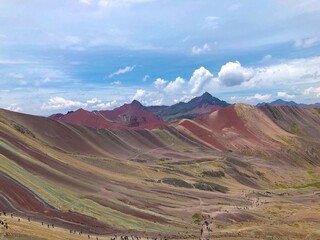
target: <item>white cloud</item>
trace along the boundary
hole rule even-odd
[[[236,100],[237,98],[237,96],[232,96],[231,95],[230,100]]]
[[[166,80],[159,78],[157,78],[154,82],[153,84],[155,88],[160,89],[162,89],[167,82]]]
[[[255,72],[251,69],[242,67],[239,61],[235,61],[237,62],[229,62],[222,66],[220,71],[218,74],[218,78],[221,84],[227,86],[232,86],[239,85],[244,82],[249,80],[253,77],[254,73]]]
[[[112,107],[116,105],[117,103],[117,101],[116,100],[112,100],[114,101],[103,103],[99,103],[91,107],[94,108],[103,109],[107,109]]]
[[[192,53],[193,55],[197,55],[205,53],[210,51],[211,50],[209,45],[206,43],[201,47],[193,46],[192,49]]]
[[[183,95],[183,96],[177,99],[174,99],[174,103],[185,102],[189,101],[190,100],[196,96],[190,95]]]
[[[253,88],[254,87],[259,87],[261,88],[277,86],[285,86],[295,84],[295,85],[302,84],[308,84],[315,83],[319,82],[320,74],[320,57],[313,57],[309,58],[294,59],[283,61],[283,63],[272,65],[265,67],[256,68],[250,71],[254,74],[250,79],[242,84],[245,87]],[[239,80],[239,85],[241,82]]]
[[[158,106],[163,104],[163,98],[158,98],[160,99],[155,99],[150,101],[149,105],[154,106]]]
[[[261,62],[267,62],[271,60],[272,59],[272,55],[270,54],[265,55],[262,59]]]
[[[177,77],[174,81],[170,81],[166,87],[164,89],[165,92],[170,93],[177,93],[178,90],[179,92],[185,83],[185,80],[180,77]]]
[[[265,101],[269,99],[270,99],[271,95],[272,96],[271,94],[267,94],[263,95],[256,93],[258,94],[256,94],[253,96],[246,97],[246,100],[250,101],[253,100]]]
[[[86,101],[86,103],[91,104],[101,103],[101,100],[96,98],[92,98],[92,99]]]
[[[318,98],[319,96],[320,98],[320,87],[310,87],[308,88],[303,90],[303,95],[309,95],[313,96],[312,95]]]
[[[136,92],[136,93],[132,99],[133,100],[139,100],[137,101],[141,100],[143,99],[141,98],[145,96],[147,92],[146,91],[142,89],[138,89]]]
[[[55,82],[60,82],[58,81],[60,80],[56,79],[50,77],[46,77],[42,79],[35,82],[35,85],[38,86],[43,84]]]
[[[295,97],[295,95],[289,95],[288,93],[284,92],[278,92],[277,95],[278,97],[287,99],[291,99]]]
[[[143,82],[146,82],[149,78],[150,76],[149,75],[145,75],[142,79]]]
[[[44,110],[55,110],[68,109],[76,107],[80,108],[82,107],[86,107],[87,105],[87,104],[76,101],[69,100],[61,97],[51,97],[49,100],[49,102],[42,105],[41,109]]]
[[[122,82],[118,80],[113,82],[110,84],[113,86],[118,86],[122,85]]]
[[[110,78],[114,77],[115,76],[127,73],[133,71],[135,67],[135,65],[131,66],[126,66],[125,68],[121,68],[119,69],[115,72],[110,74],[109,77]]]
[[[195,70],[188,83],[191,87],[191,92],[192,94],[199,93],[204,87],[207,84],[213,80],[213,74],[205,68],[204,67],[200,67],[200,68]]]
[[[312,37],[303,39],[297,39],[294,43],[294,47],[301,48],[306,48],[311,47],[319,43],[320,41],[320,37],[316,36]]]
[[[12,104],[4,109],[16,112],[20,112],[21,110],[21,108],[16,104]]]

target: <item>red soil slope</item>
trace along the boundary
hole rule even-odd
[[[199,139],[219,150],[224,151],[228,149],[234,151],[241,151],[245,149],[249,150],[272,149],[276,143],[282,142],[277,136],[288,136],[290,134],[279,127],[262,111],[258,107],[242,104],[237,104],[228,107],[200,117],[194,121],[190,120],[183,120],[176,126],[179,128],[183,127],[184,131],[188,132]]]

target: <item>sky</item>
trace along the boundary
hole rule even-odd
[[[244,0],[67,0],[0,0],[0,108],[32,114],[47,116],[53,113],[62,112],[83,108],[89,110],[99,110],[112,109],[135,99],[146,105],[170,105],[182,101],[187,101],[206,92],[230,103],[241,102],[251,104],[274,101],[279,98],[300,103],[315,103],[320,101],[320,0],[270,0],[266,1]]]

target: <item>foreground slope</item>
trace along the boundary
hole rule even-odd
[[[202,222],[209,217],[214,231],[204,233],[215,238],[228,239],[232,238],[255,239],[266,232],[280,239],[284,236],[299,240],[308,236],[316,237],[320,234],[317,229],[320,209],[317,190],[319,176],[319,146],[318,130],[309,131],[319,126],[319,113],[315,110],[306,110],[286,108],[258,108],[246,105],[234,105],[210,114],[195,121],[183,120],[176,125],[153,130],[99,129],[59,122],[50,119],[0,110],[0,212],[14,213],[14,217],[0,216],[10,224],[8,229],[1,228],[0,232],[14,239],[44,239],[42,222],[57,226],[56,233],[74,239],[69,230],[94,235],[99,235],[99,239],[110,239],[110,234],[135,235],[146,237],[159,237],[193,239],[198,238]],[[54,237],[54,230],[49,228],[47,233]],[[17,222],[17,217],[22,218],[21,222]],[[32,222],[26,221],[29,216]]]

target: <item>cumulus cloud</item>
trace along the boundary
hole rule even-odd
[[[165,85],[167,82],[166,80],[159,78],[158,78],[154,81],[153,86],[158,89],[162,89]]]
[[[16,104],[12,104],[4,109],[12,111],[16,112],[20,112],[22,109]]]
[[[268,87],[293,84],[300,84],[315,83],[319,81],[320,73],[320,57],[312,57],[310,58],[305,58],[288,60],[282,63],[268,66],[266,67],[255,68],[253,72],[254,75],[248,81],[243,83],[243,86],[252,88],[255,87]]]
[[[229,62],[222,66],[221,69],[218,74],[218,78],[221,84],[227,86],[233,86],[238,85],[246,81],[248,81],[253,77],[254,73],[255,72],[251,69],[242,67],[239,61],[235,61],[237,62]]]
[[[101,100],[96,98],[92,98],[91,100],[87,100],[86,103],[91,104],[101,103]]]
[[[309,95],[317,97],[317,98],[320,97],[320,87],[310,87],[303,90],[303,95]]]
[[[131,66],[126,66],[125,68],[121,68],[115,72],[110,74],[109,77],[110,78],[114,77],[115,76],[127,73],[133,71],[135,67],[135,65]]]
[[[271,94],[267,94],[263,95],[256,93],[258,94],[256,94],[253,96],[246,97],[246,100],[250,101],[253,100],[265,101],[269,99],[270,99],[271,95],[272,96]]]
[[[213,74],[205,68],[204,67],[200,67],[200,68],[195,70],[188,83],[191,87],[191,93],[193,94],[198,93],[203,90],[204,86],[213,80]]]
[[[312,37],[303,39],[297,39],[294,43],[294,47],[301,48],[306,48],[311,47],[319,43],[320,41],[320,37],[316,36]]]
[[[138,101],[142,100],[142,99],[146,94],[147,92],[146,91],[142,89],[138,89],[135,94],[133,98],[131,99],[134,100],[138,100]]]
[[[183,95],[182,97],[174,99],[174,103],[185,102],[189,101],[190,100],[195,97],[197,96],[191,95]]]
[[[92,108],[103,109],[107,109],[112,107],[116,105],[117,103],[117,101],[116,100],[112,100],[114,101],[103,103],[102,104],[100,100],[100,103],[96,104],[97,105],[92,106]]]
[[[191,51],[193,55],[197,55],[209,52],[211,50],[210,46],[206,43],[201,47],[193,46],[192,49],[192,51]]]
[[[295,95],[289,95],[288,93],[284,92],[278,92],[277,95],[278,97],[287,99],[291,99],[295,97]]]
[[[181,90],[181,89],[185,83],[185,80],[180,77],[177,77],[174,81],[170,81],[166,87],[164,89],[165,92],[170,93],[175,93],[180,90]]]
[[[41,109],[44,110],[59,110],[68,109],[76,107],[78,108],[87,106],[87,104],[76,101],[69,100],[62,97],[51,97],[49,100],[49,102],[42,105]]]
[[[62,97],[53,97],[49,99],[48,103],[43,104],[41,108],[43,110],[60,110],[80,108],[101,109],[107,109],[112,107],[116,105],[117,101],[115,100],[107,102],[103,102],[103,101],[97,98],[95,98],[89,99],[84,102],[69,100]]]

